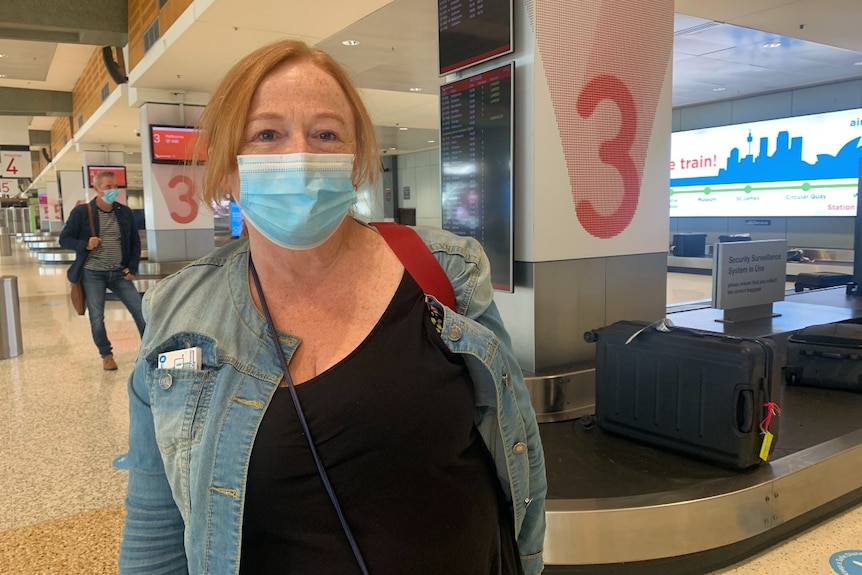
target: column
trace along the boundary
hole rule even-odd
[[[149,261],[159,262],[190,261],[210,253],[214,247],[214,224],[212,211],[199,201],[197,190],[201,178],[203,166],[194,167],[180,158],[154,157],[153,138],[163,138],[159,135],[153,136],[151,126],[175,127],[181,130],[196,126],[204,106],[176,104],[147,103],[140,107],[140,125],[142,149],[142,166]],[[171,142],[180,155],[184,155],[187,149],[187,142]],[[159,139],[158,144],[164,143]]]
[[[622,319],[657,320],[665,315],[668,232],[669,149],[671,126],[671,85],[674,1],[670,0],[516,0],[515,5],[515,128],[516,140],[514,193],[515,285],[512,293],[497,293],[497,302],[512,336],[516,354],[526,373],[541,377],[579,372],[579,366],[589,366],[594,357],[594,345],[583,341],[583,332]]]

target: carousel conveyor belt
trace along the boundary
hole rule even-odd
[[[773,386],[773,399],[781,408],[777,443],[769,461],[742,472],[652,447],[602,431],[589,416],[540,424],[548,475],[547,528],[544,552],[547,574],[590,574],[689,575],[706,574],[745,558],[862,500],[862,393],[785,385],[778,375]],[[854,309],[844,320],[859,315],[860,300],[844,300],[843,291],[831,294],[812,294],[799,309],[784,309],[784,322],[800,322],[800,327],[820,322],[827,310],[813,307],[840,299],[845,310]],[[754,324],[745,327],[746,335],[776,336],[776,329]],[[682,314],[671,316],[678,325],[684,325]],[[731,331],[733,327],[718,327],[716,331]]]

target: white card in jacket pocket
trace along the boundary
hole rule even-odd
[[[188,348],[159,354],[158,359],[158,368],[167,369],[200,370],[200,357],[201,349],[197,347]]]

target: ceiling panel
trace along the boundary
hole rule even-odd
[[[96,48],[92,46],[65,44],[44,44],[44,46],[55,47],[52,58],[47,63],[47,67],[38,67],[40,73],[45,72],[43,79],[16,79],[11,77],[0,79],[0,86],[4,87],[64,91],[72,91],[75,84],[80,77],[86,65]],[[28,61],[32,61],[34,54],[23,53],[15,58],[21,58],[19,66],[26,66]],[[3,66],[12,64],[13,58],[10,53],[6,58],[0,59],[0,73],[3,73]],[[26,42],[26,44],[40,45],[40,43]],[[6,53],[1,48],[0,53]]]
[[[336,10],[331,2],[302,0],[219,0],[212,3],[197,15],[198,21],[238,29],[250,29],[291,35],[295,34],[307,37],[326,38],[350,25],[371,13],[391,4],[393,0],[351,0],[347,2],[339,2]]]
[[[0,77],[11,80],[30,81],[44,81],[47,76],[57,45],[53,43],[48,43],[0,39]]]

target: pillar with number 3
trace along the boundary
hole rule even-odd
[[[536,137],[535,206],[537,220],[547,224],[536,229],[535,247],[540,253],[531,254],[535,260],[566,259],[666,251],[668,173],[664,164],[669,154],[670,122],[670,96],[674,6],[672,0],[595,0],[572,2],[565,0],[525,1],[526,12],[532,29],[536,62],[535,84],[536,132],[546,131],[559,137]]]

